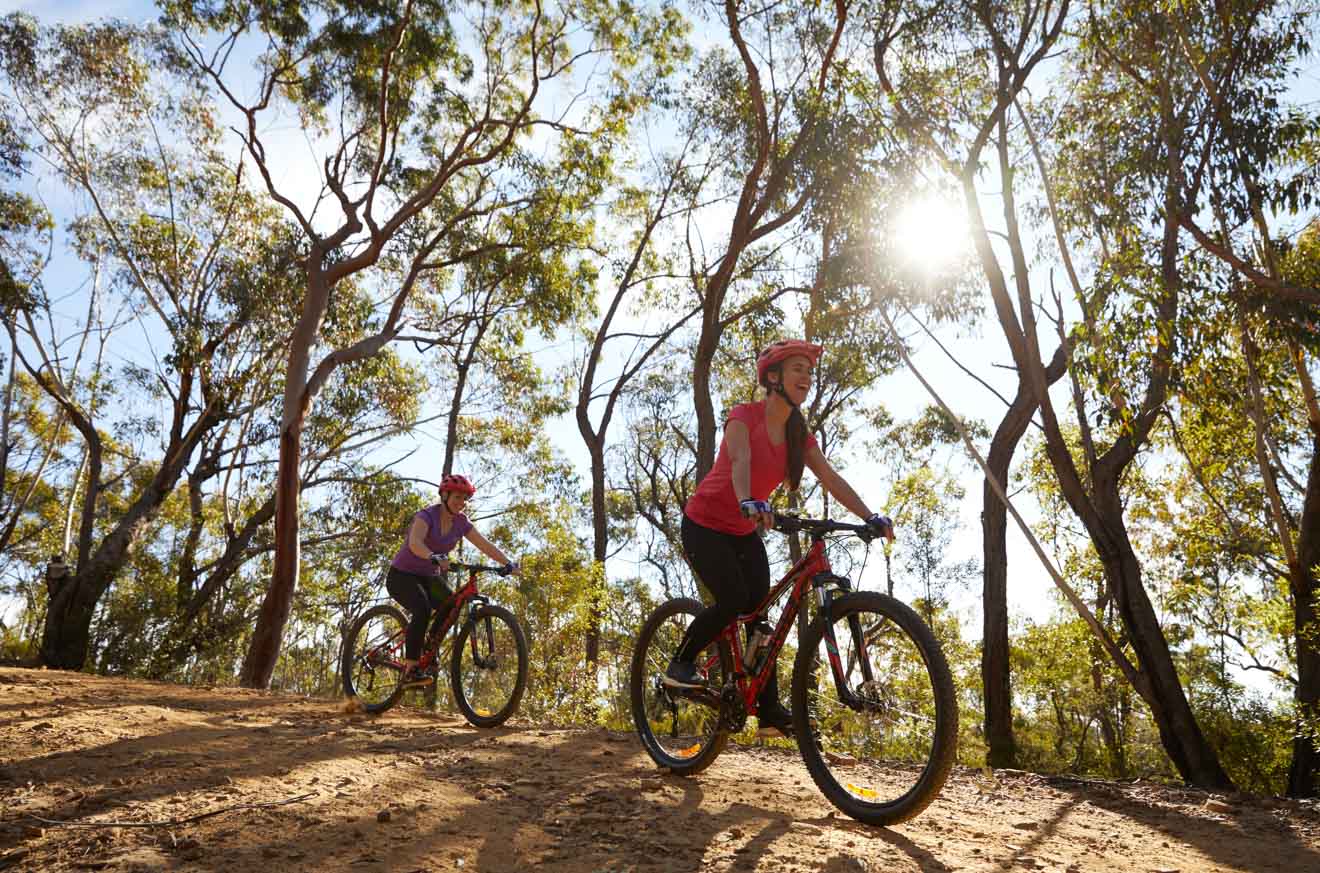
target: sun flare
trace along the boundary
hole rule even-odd
[[[935,273],[952,264],[966,253],[969,239],[966,217],[961,205],[952,200],[926,195],[905,204],[898,214],[893,233],[894,249],[906,264],[928,274]]]

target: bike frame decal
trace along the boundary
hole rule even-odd
[[[418,669],[424,669],[439,657],[440,651],[439,641],[443,640],[455,623],[462,609],[473,597],[477,596],[476,571],[470,571],[468,581],[454,593],[451,607],[440,626],[438,631],[434,634],[437,644],[434,648],[423,651],[418,661]]]
[[[814,540],[809,550],[776,584],[752,613],[740,615],[721,632],[721,636],[730,646],[734,660],[734,677],[748,713],[755,716],[757,710],[757,700],[769,680],[789,631],[795,621],[811,580],[820,573],[831,570],[825,551],[823,540]],[[748,675],[744,656],[742,628],[749,623],[761,620],[772,606],[787,593],[789,596],[770,640],[762,645],[768,646],[768,654],[760,670],[754,675]],[[836,678],[841,676],[842,668],[836,647],[831,646],[831,660]]]

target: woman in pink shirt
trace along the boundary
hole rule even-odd
[[[518,572],[518,567],[474,528],[462,511],[475,492],[475,487],[464,475],[445,475],[440,484],[440,501],[417,512],[410,527],[408,538],[393,559],[386,580],[387,591],[411,614],[405,638],[405,673],[403,679],[405,685],[428,684],[432,677],[417,674],[415,669],[431,614],[443,615],[448,611],[453,593],[440,574],[448,569],[449,563],[445,556],[464,538],[489,557],[503,565],[503,575]]]
[[[793,339],[772,344],[757,358],[758,383],[767,390],[765,400],[735,406],[729,414],[716,462],[687,502],[681,525],[682,543],[690,565],[715,601],[693,619],[663,681],[669,687],[694,688],[704,684],[693,660],[738,615],[753,611],[770,591],[770,574],[767,553],[757,529],[770,530],[775,522],[768,497],[786,478],[792,491],[798,488],[804,466],[810,467],[827,491],[840,503],[890,539],[894,538],[890,519],[872,513],[850,485],[829,465],[807,427],[799,406],[806,401],[822,347]],[[772,677],[758,702],[759,736],[791,735],[791,713],[779,700],[776,680]]]

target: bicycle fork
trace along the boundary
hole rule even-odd
[[[475,625],[469,635],[469,639],[474,663],[477,667],[484,669],[493,669],[497,664],[493,625],[492,619],[488,616],[477,618],[476,613],[479,607],[486,605],[488,601],[482,595],[476,595],[470,601],[467,621],[468,625]],[[480,649],[479,638],[484,638],[486,654],[483,655]]]
[[[849,687],[847,678],[854,665],[860,670],[864,686],[875,680],[860,619],[854,614],[847,618],[848,631],[853,645],[849,653],[850,662],[846,670],[841,657],[835,632],[833,605],[837,596],[851,593],[850,584],[846,578],[830,575],[825,579],[816,577],[817,591],[821,614],[824,618],[824,640],[840,702],[854,710],[861,710],[866,703]],[[842,592],[836,592],[831,585],[841,588]],[[851,663],[854,654],[857,660],[855,665]]]

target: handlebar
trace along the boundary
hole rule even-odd
[[[853,524],[827,519],[810,519],[786,514],[774,513],[774,529],[783,533],[806,532],[814,538],[821,538],[830,533],[852,533],[867,543],[877,538],[877,533],[867,524]]]
[[[448,565],[450,570],[464,570],[476,573],[481,572],[489,572],[503,575],[506,569],[502,566],[471,564],[454,561],[450,561]]]

